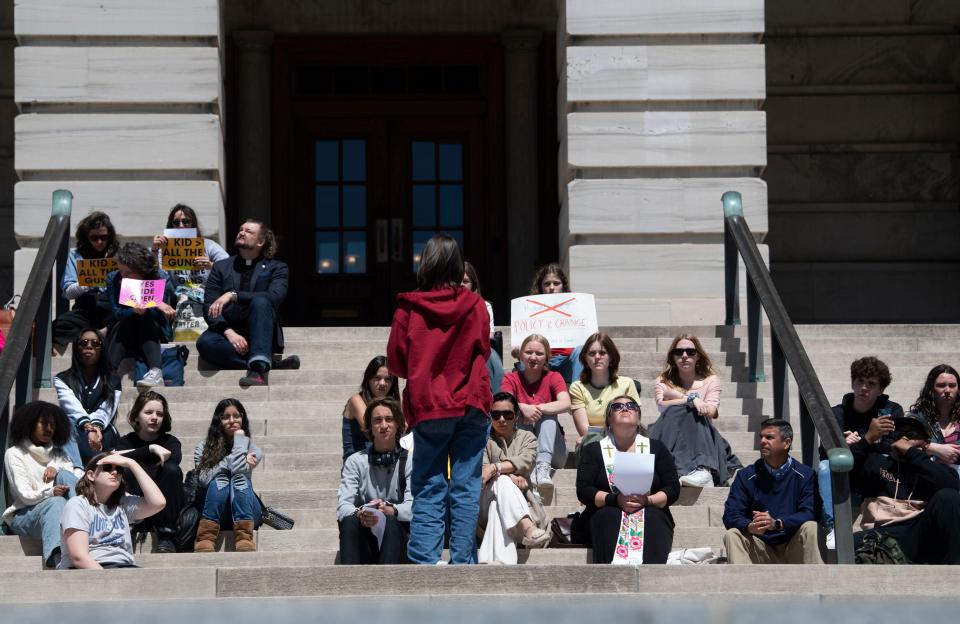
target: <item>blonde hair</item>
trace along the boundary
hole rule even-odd
[[[549,362],[552,354],[550,344],[546,337],[538,334],[530,334],[521,342],[520,351],[522,353],[527,344],[531,342],[538,342],[543,345],[546,353],[546,358]]]

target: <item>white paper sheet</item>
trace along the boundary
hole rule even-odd
[[[650,489],[653,477],[655,456],[651,454],[627,453],[618,451],[615,455],[614,461],[613,478],[614,485],[624,494],[629,495],[647,494]]]
[[[196,228],[171,228],[169,229],[164,229],[163,234],[166,238],[195,238],[198,236]]]
[[[371,512],[376,516],[376,524],[371,529],[378,541],[378,548],[382,546],[383,537],[385,529],[385,515],[378,509],[376,505],[364,505],[364,510]]]

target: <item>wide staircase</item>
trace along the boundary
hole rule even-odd
[[[192,344],[185,387],[165,389],[173,419],[173,432],[184,443],[183,471],[193,468],[192,449],[204,435],[217,402],[224,397],[241,398],[248,412],[253,439],[266,452],[253,483],[265,502],[295,518],[296,526],[291,532],[260,528],[257,553],[233,553],[231,536],[227,533],[214,554],[150,554],[149,540],[137,553],[137,563],[147,569],[100,572],[42,572],[38,543],[12,536],[0,536],[0,602],[12,603],[42,600],[169,599],[299,596],[330,598],[364,594],[374,585],[380,595],[517,594],[536,590],[542,594],[623,593],[758,595],[770,592],[770,585],[756,580],[770,577],[799,595],[859,595],[867,578],[872,587],[896,586],[898,592],[929,593],[935,571],[920,566],[852,569],[845,566],[652,566],[637,568],[586,565],[586,549],[552,549],[521,551],[520,566],[404,567],[396,575],[374,567],[337,566],[338,534],[334,509],[341,462],[341,411],[348,397],[357,391],[364,367],[371,357],[384,352],[389,328],[289,328],[287,354],[300,354],[303,365],[299,371],[272,371],[269,387],[242,389],[236,384],[241,372],[200,370]],[[608,328],[621,352],[621,373],[641,381],[643,422],[650,424],[657,416],[652,390],[672,337],[682,331],[698,335],[724,382],[718,426],[745,466],[758,458],[757,425],[772,414],[772,384],[747,382],[745,329],[736,326]],[[960,326],[802,326],[797,329],[832,404],[849,390],[849,362],[863,355],[874,354],[889,363],[895,379],[888,393],[906,407],[914,400],[930,367],[941,362],[956,363],[960,354]],[[673,548],[708,547],[722,551],[722,514],[728,488],[685,488],[671,511],[677,523]],[[547,514],[560,517],[578,509],[574,471],[571,467],[556,472],[556,496]],[[130,430],[125,420],[135,393],[126,377],[118,425],[123,433]],[[69,352],[53,361],[54,373],[69,367]],[[576,432],[569,417],[563,423],[571,449]],[[797,424],[798,401],[791,395],[792,420]],[[151,568],[177,568],[176,574],[154,574]],[[53,389],[43,389],[39,398],[56,401]]]

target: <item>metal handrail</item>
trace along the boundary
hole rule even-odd
[[[60,297],[53,298],[53,274],[55,263],[57,267],[56,283],[60,283],[68,250],[73,196],[67,189],[53,192],[52,213],[25,286],[4,348],[0,356],[0,438],[4,443],[4,450],[8,445],[7,438],[11,413],[10,395],[16,383],[14,404],[19,406],[37,397],[37,389],[50,384],[51,348],[51,317],[54,310],[59,314],[66,309],[66,302]]]
[[[761,309],[766,313],[770,326],[775,418],[789,419],[789,408],[786,371],[788,365],[798,386],[803,462],[814,466],[817,434],[828,456],[831,473],[837,559],[840,564],[854,564],[854,556],[848,473],[853,469],[853,457],[845,442],[843,434],[816,374],[786,310],[744,217],[740,192],[731,191],[723,194],[726,314],[725,325],[739,325],[739,268],[738,255],[742,258],[747,273],[748,375],[751,382],[764,382]]]

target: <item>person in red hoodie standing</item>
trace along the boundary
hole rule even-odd
[[[492,397],[486,361],[490,353],[488,312],[481,297],[460,285],[465,270],[458,244],[448,235],[436,235],[428,241],[422,252],[417,278],[418,290],[399,294],[387,348],[387,361],[391,373],[407,380],[402,399],[405,420],[415,435],[411,484],[413,503],[408,550],[410,562],[435,565],[441,559],[447,514],[450,518],[450,562],[454,564],[477,563],[475,537],[481,490],[482,457],[489,431],[489,411]],[[450,468],[449,484],[447,480],[448,457]]]

